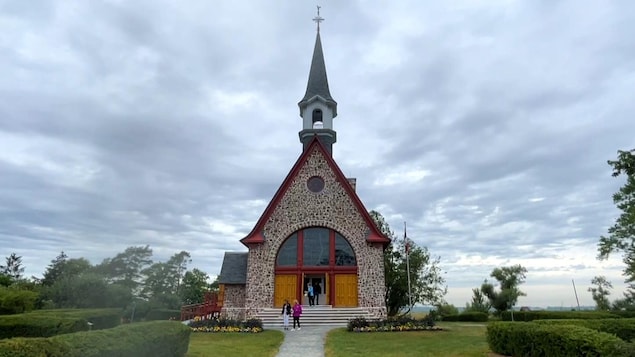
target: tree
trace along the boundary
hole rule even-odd
[[[42,285],[47,286],[52,286],[62,275],[64,270],[64,266],[68,258],[64,251],[61,252],[55,259],[51,260],[51,264],[48,265],[46,270],[43,275],[43,277],[41,281]]]
[[[608,231],[608,236],[601,236],[598,246],[599,253],[598,259],[607,259],[611,253],[623,253],[623,260],[626,266],[623,272],[626,277],[626,282],[629,283],[629,288],[625,294],[626,300],[635,303],[635,149],[628,151],[618,151],[618,160],[608,160],[608,164],[613,167],[612,177],[617,177],[621,175],[626,175],[626,183],[613,196],[613,202],[621,212],[615,223]]]
[[[381,232],[393,240],[384,251],[384,267],[386,286],[385,296],[388,316],[393,316],[397,315],[407,308],[406,314],[410,312],[410,303],[408,293],[408,280],[406,258],[406,253],[409,259],[412,300],[412,304],[426,304],[435,305],[443,302],[443,297],[448,290],[439,265],[440,257],[433,258],[426,247],[419,247],[411,239],[398,240],[381,214],[376,211],[369,211],[370,215]],[[408,247],[408,254],[406,250],[406,243]]]
[[[182,286],[181,297],[183,304],[188,304],[203,303],[205,293],[209,290],[210,284],[208,283],[209,277],[206,273],[196,268],[185,273]]]
[[[596,304],[596,309],[601,311],[605,311],[610,309],[610,302],[608,298],[610,291],[613,287],[611,282],[607,280],[604,276],[596,276],[591,280],[591,284],[595,285],[595,287],[589,287],[588,291],[592,293],[592,297]]]
[[[491,305],[498,313],[506,311],[514,306],[520,296],[526,296],[526,294],[520,290],[519,291],[518,285],[524,283],[527,271],[528,270],[520,265],[515,265],[507,267],[495,268],[490,275],[492,277],[497,281],[500,286],[500,290],[497,292],[494,285],[485,280],[481,287],[481,290],[485,296],[487,296]]]
[[[108,258],[96,267],[96,272],[106,277],[109,282],[118,284],[127,287],[135,296],[139,291],[143,281],[143,276],[142,271],[147,267],[152,264],[152,249],[147,245],[145,246],[128,247],[124,252],[118,254],[113,258]]]
[[[471,303],[466,303],[466,311],[483,312],[488,313],[492,306],[491,304],[480,288],[472,288],[473,294]]]
[[[21,279],[25,269],[22,263],[22,257],[17,255],[16,253],[11,253],[10,256],[6,257],[6,265],[0,265],[0,273],[8,276],[15,281]]]

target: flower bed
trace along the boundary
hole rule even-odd
[[[380,320],[368,320],[362,317],[359,317],[348,321],[347,330],[351,332],[394,332],[417,331],[439,331],[443,329],[437,326],[436,326],[433,320],[428,318],[420,319],[416,319],[408,317],[403,317]]]
[[[189,325],[193,332],[225,333],[258,333],[263,331],[262,322],[260,319],[250,319],[245,321],[241,321],[230,319],[203,319],[196,317]]]

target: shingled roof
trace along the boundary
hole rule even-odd
[[[248,254],[249,252],[225,252],[220,274],[218,280],[220,284],[246,284]]]
[[[320,35],[318,31],[314,49],[306,91],[303,99],[297,104],[302,108],[307,105],[312,98],[318,96],[325,100],[329,106],[333,108],[334,116],[337,116],[336,107],[337,109],[337,104],[330,94],[325,63],[323,53]]]

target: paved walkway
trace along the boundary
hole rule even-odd
[[[296,357],[300,356],[305,357],[324,357],[325,353],[324,348],[325,339],[327,332],[338,327],[328,326],[305,326],[301,330],[291,331],[293,330],[285,331],[279,328],[285,335],[284,340],[276,357]]]

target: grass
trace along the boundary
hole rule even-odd
[[[487,345],[485,335],[486,331],[485,324],[467,323],[439,323],[444,331],[424,331],[391,333],[393,332],[367,333],[351,333],[342,328],[331,331],[327,336],[325,348],[326,357],[362,356],[367,357],[381,356],[385,357],[392,356],[396,357],[423,356],[442,356],[451,357],[487,356],[490,351]]]
[[[284,334],[280,331],[274,330],[266,330],[261,333],[254,334],[242,333],[192,333],[190,339],[190,343],[187,357],[228,356],[252,356],[275,357],[284,338]]]
[[[438,325],[445,329],[441,331],[398,332],[356,333],[348,332],[342,327],[329,332],[326,339],[325,349],[326,357],[340,357],[357,356],[372,357],[376,356],[387,357],[431,356],[458,357],[487,356],[490,351],[485,338],[485,323],[442,323]],[[254,356],[275,357],[285,336],[281,331],[273,330],[267,330],[257,334],[229,333],[191,333],[189,352],[186,357],[239,356]]]

